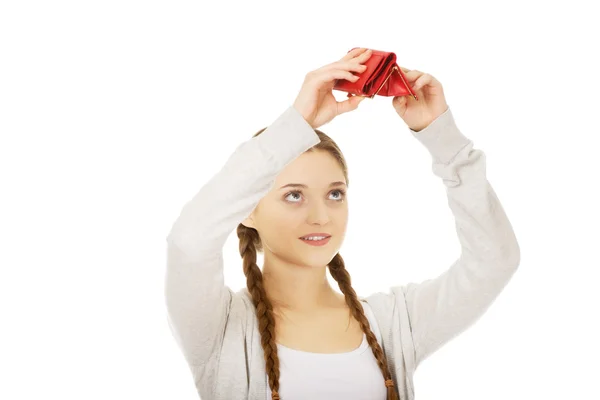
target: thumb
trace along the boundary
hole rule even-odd
[[[338,108],[339,114],[342,114],[356,109],[361,102],[366,98],[362,96],[353,96],[348,99],[344,101],[338,103]]]
[[[404,96],[398,96],[393,98],[392,102],[393,106],[399,115],[402,116],[406,112],[407,106],[407,98]]]

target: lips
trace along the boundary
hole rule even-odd
[[[323,237],[327,238],[331,236],[330,234],[326,233],[313,233],[300,237],[300,239],[305,239],[309,237]]]
[[[301,240],[306,244],[311,246],[315,246],[319,247],[324,246],[329,243],[330,239],[330,237],[326,237],[326,238],[318,240],[300,239]]]

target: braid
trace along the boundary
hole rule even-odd
[[[255,229],[246,227],[240,223],[237,229],[237,234],[240,241],[239,246],[239,250],[243,260],[243,269],[247,279],[247,287],[252,297],[256,312],[259,324],[259,328],[266,366],[266,370],[269,380],[269,384],[272,394],[272,400],[279,400],[279,379],[280,373],[279,366],[279,362],[275,337],[275,322],[272,305],[266,294],[263,284],[262,274],[256,263],[257,252],[256,247],[256,243],[258,240],[258,234]]]
[[[271,400],[280,400],[279,393],[279,379],[280,375],[279,362],[275,337],[275,322],[272,305],[265,292],[262,274],[256,263],[257,251],[257,245],[260,241],[257,230],[240,224],[237,229],[237,235],[240,240],[239,250],[243,260],[243,269],[247,279],[247,287],[251,295],[256,310],[264,355],[269,384],[272,394]],[[357,295],[351,285],[351,279],[341,256],[338,252],[329,264],[330,274],[338,283],[353,316],[359,323],[366,337],[384,377],[384,383],[388,389],[387,400],[398,400],[385,355],[383,351],[371,329]]]
[[[362,307],[355,291],[351,285],[351,278],[345,267],[345,264],[340,254],[337,253],[329,264],[329,270],[331,275],[337,282],[341,291],[345,296],[346,302],[350,309],[353,316],[359,323],[365,335],[384,377],[386,386],[388,391],[387,400],[398,400],[385,355],[375,336],[371,330],[369,322],[365,315]]]
[[[257,231],[240,223],[237,229],[237,234],[240,241],[239,248],[243,261],[244,272],[247,278],[247,287],[251,295],[257,314],[261,339],[272,396],[272,400],[279,400],[279,362],[275,338],[275,323],[272,305],[264,290],[262,273],[256,264],[257,251],[262,251],[262,244]],[[385,355],[370,327],[357,296],[351,285],[351,280],[342,258],[338,252],[329,264],[329,272],[338,283],[353,316],[360,324],[385,379],[385,385],[388,389],[387,400],[398,400]],[[326,152],[337,161],[344,175],[347,185],[349,185],[348,169],[346,161],[337,143],[330,137],[318,129],[314,129],[320,140],[317,144],[310,148],[307,152],[318,150]],[[254,134],[253,138],[258,136],[269,127],[265,127]]]

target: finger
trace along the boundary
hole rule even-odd
[[[366,50],[355,57],[354,56],[354,61],[360,62],[360,63],[364,62],[369,59],[372,55],[373,52],[372,49],[366,49]]]
[[[360,72],[364,72],[367,68],[367,66],[359,63],[354,60],[349,61],[342,61],[331,64],[323,67],[322,69],[325,70],[340,69],[350,71]]]
[[[326,65],[317,70],[321,70],[333,68],[339,68],[343,66],[344,68],[349,69],[348,66],[353,65],[360,65],[370,58],[372,54],[372,49],[359,48],[361,49],[356,49],[349,52],[348,55],[337,61]],[[356,70],[360,72],[366,70],[366,65],[364,68]]]
[[[355,75],[348,71],[340,69],[324,69],[315,71],[312,77],[318,86],[326,82],[330,82],[337,79],[345,79],[351,82],[356,82],[359,78],[359,76]]]
[[[331,64],[330,65],[349,63],[361,64],[366,62],[372,55],[372,50],[370,49],[365,49],[365,51],[361,52],[355,56],[351,58],[347,59],[343,59],[338,61]]]
[[[406,96],[398,96],[394,98],[392,102],[395,109],[397,110],[400,115],[404,115],[405,111],[406,112],[408,100]]]
[[[411,70],[407,72],[405,72],[405,75],[408,81],[414,81],[424,74],[423,72],[416,70]]]
[[[415,91],[419,90],[422,87],[426,84],[427,84],[426,76],[424,75],[420,77],[414,82],[413,87],[412,89]],[[423,79],[424,78],[426,79]]]
[[[437,82],[437,81],[432,75],[425,73],[419,77],[415,82],[413,86],[413,90],[418,90],[423,87],[427,85],[431,85]]]
[[[344,101],[338,102],[337,105],[337,114],[339,115],[356,109],[360,103],[361,102],[366,98],[362,96],[357,96],[355,95]]]
[[[340,59],[340,61],[345,61],[350,60],[363,53],[368,49],[364,48],[357,48],[348,52],[345,56]]]
[[[401,70],[405,73],[407,73],[411,71],[410,69],[400,66]]]

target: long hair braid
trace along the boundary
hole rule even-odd
[[[261,344],[263,348],[267,374],[270,387],[272,394],[272,400],[279,400],[279,378],[280,372],[279,365],[279,361],[275,337],[275,320],[273,314],[273,308],[271,302],[268,298],[264,289],[262,273],[256,263],[257,255],[255,242],[259,240],[258,233],[255,229],[246,227],[240,223],[237,229],[237,233],[239,240],[239,250],[243,260],[243,268],[249,293],[251,294],[259,325],[259,331],[261,338]]]
[[[329,264],[329,270],[331,275],[337,282],[340,289],[345,297],[346,303],[349,307],[353,316],[359,323],[363,332],[364,332],[384,378],[388,392],[387,397],[388,400],[398,400],[396,393],[394,389],[394,385],[385,355],[374,334],[370,328],[369,322],[364,313],[363,308],[354,289],[351,285],[351,279],[350,275],[346,269],[345,264],[341,255],[337,253]]]
[[[268,383],[272,393],[271,400],[280,400],[279,391],[280,365],[277,350],[275,330],[275,321],[272,304],[267,295],[263,283],[263,275],[256,263],[257,259],[257,253],[263,250],[261,240],[257,230],[246,226],[240,223],[237,228],[237,235],[239,239],[239,251],[243,261],[243,270],[246,277],[247,288],[251,296],[256,312],[268,379]],[[387,400],[398,400],[393,381],[385,355],[383,351],[371,329],[357,295],[351,285],[351,279],[341,256],[338,252],[329,264],[329,270],[344,295],[352,315],[359,323],[362,330],[366,334],[367,341],[373,352],[384,379],[384,383],[387,388]],[[344,156],[335,142],[327,135],[318,129],[314,129],[321,141],[311,148],[307,152],[318,150],[326,151],[336,159],[343,171],[347,184],[349,184],[348,171]],[[257,136],[267,129],[266,127],[257,132],[253,137]]]

